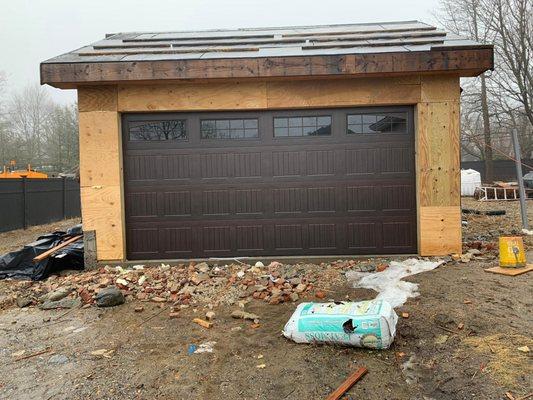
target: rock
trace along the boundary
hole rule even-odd
[[[140,286],[142,286],[146,280],[146,276],[144,275],[142,275],[138,280],[137,284]]]
[[[203,273],[207,273],[209,270],[209,265],[207,263],[203,262],[201,263],[200,263],[195,266],[197,270]]]
[[[167,302],[167,299],[162,297],[156,297],[158,296],[151,298],[150,301],[158,303],[162,303]]]
[[[434,343],[439,345],[443,344],[448,340],[449,336],[444,334],[440,334],[435,338]]]
[[[299,295],[298,294],[293,292],[293,293],[290,294],[289,297],[291,301],[295,302],[299,299]]]
[[[382,272],[388,268],[390,266],[386,264],[379,264],[376,269],[377,272]]]
[[[300,285],[302,282],[301,278],[291,278],[290,280],[289,278],[289,283],[294,286]]]
[[[318,290],[316,291],[315,292],[315,297],[319,299],[324,299],[326,297],[326,293],[324,291]]]
[[[95,297],[96,305],[99,307],[110,307],[120,305],[124,303],[125,299],[123,293],[119,289],[114,286],[110,286],[100,291]]]
[[[295,289],[295,292],[298,293],[302,293],[307,289],[307,285],[302,283],[300,283],[300,285],[299,283]]]
[[[259,316],[255,314],[246,312],[242,310],[236,310],[231,313],[231,317],[237,319],[254,320],[258,320],[259,318]]]
[[[127,287],[128,285],[128,281],[126,281],[126,280],[122,278],[117,278],[119,279],[116,279],[115,283],[122,286]]]
[[[61,288],[54,291],[48,293],[42,296],[41,296],[40,300],[43,302],[50,301],[54,302],[62,299],[66,297],[71,292],[71,288]]]
[[[31,298],[24,296],[18,296],[16,300],[16,303],[19,308],[23,308],[29,306],[32,302]]]
[[[205,315],[206,319],[209,321],[213,320],[215,317],[215,312],[211,311],[208,311]]]
[[[189,280],[195,285],[198,285],[205,281],[209,279],[209,277],[207,274],[203,273],[199,274],[195,273]]]
[[[483,254],[482,253],[480,250],[474,248],[470,249],[466,252],[474,256],[479,255]]]
[[[255,264],[256,269],[257,268],[261,268],[265,266],[264,265],[261,261],[257,261]]]
[[[175,319],[180,317],[180,313],[175,311],[174,312],[170,312],[169,314],[169,318],[171,319]]]
[[[58,301],[46,301],[40,305],[39,304],[39,308],[43,310],[47,310],[63,308],[72,308],[79,307],[81,306],[81,302],[78,298],[74,299],[64,298]]]
[[[64,364],[68,362],[69,360],[67,356],[60,354],[57,354],[53,355],[49,358],[48,363],[53,364]]]
[[[144,310],[144,307],[142,306],[138,306],[134,308],[134,311],[138,313],[141,312],[145,311]]]

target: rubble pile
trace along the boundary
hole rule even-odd
[[[370,264],[365,259],[317,264],[282,264],[275,261],[266,266],[259,262],[254,265],[234,263],[227,265],[200,263],[181,264],[173,266],[164,264],[154,267],[136,265],[129,268],[107,266],[96,270],[51,276],[45,280],[37,282],[25,281],[16,282],[12,287],[11,302],[20,306],[37,305],[41,308],[47,309],[72,307],[80,304],[88,306],[93,305],[103,307],[122,303],[129,300],[147,301],[159,303],[170,303],[175,306],[203,304],[213,307],[220,305],[232,305],[244,300],[254,299],[273,304],[296,301],[303,297],[313,297],[322,298],[331,296],[327,289],[345,281],[344,274],[348,271],[372,272],[386,266],[386,262]]]

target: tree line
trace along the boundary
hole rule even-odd
[[[523,158],[533,158],[533,0],[441,0],[441,8],[435,15],[439,23],[451,32],[482,43],[494,44],[494,71],[488,71],[475,79],[469,78],[462,82],[463,92],[461,98],[461,133],[463,158],[469,157],[485,161],[486,180],[493,180],[493,159],[502,159],[514,155],[511,138],[512,129],[517,130]]]
[[[53,101],[44,87],[37,84],[30,85],[11,94],[7,94],[7,81],[4,74],[0,74],[0,167],[9,165],[12,160],[16,162],[16,169],[25,169],[27,164],[31,164],[32,168],[54,173],[77,173],[79,161],[78,150],[78,132],[77,109],[76,104],[62,105]]]

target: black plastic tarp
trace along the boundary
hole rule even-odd
[[[56,272],[66,269],[82,270],[84,267],[83,244],[83,238],[80,239],[64,247],[56,252],[51,256],[39,262],[33,262],[33,258],[57,245],[71,237],[83,234],[81,225],[76,225],[65,232],[58,231],[38,237],[36,241],[26,245],[20,250],[8,253],[0,257],[0,279],[10,278],[32,280],[41,280]]]

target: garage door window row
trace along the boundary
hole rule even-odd
[[[360,113],[351,113],[346,115],[346,134],[408,134],[408,112],[362,112]],[[260,137],[259,118],[221,118],[219,119],[200,119],[200,139],[256,139]],[[332,134],[332,115],[324,115],[310,116],[305,116],[273,117],[273,136],[277,138],[294,137],[328,136]],[[165,119],[163,120],[137,121],[129,121],[129,141],[153,141],[188,140],[187,119]]]

